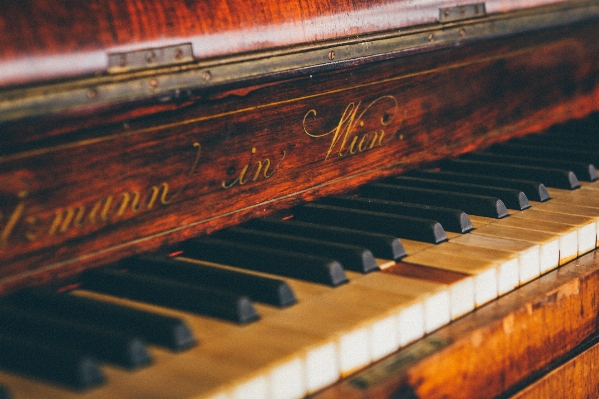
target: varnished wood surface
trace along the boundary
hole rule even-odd
[[[592,341],[594,344],[558,366],[552,369],[537,379],[532,381],[527,387],[510,397],[512,399],[541,399],[568,398],[593,399],[599,397],[599,380],[597,377],[597,367],[599,367],[599,347],[596,337]]]
[[[506,397],[522,389],[521,383],[529,383],[533,377],[546,375],[548,366],[553,368],[559,360],[595,334],[598,321],[596,294],[599,282],[599,254],[594,252],[564,266],[473,312],[363,371],[311,397],[315,399],[344,398],[417,398],[422,399],[445,398],[483,398]],[[579,364],[574,360],[564,365],[564,371],[557,370],[555,374],[549,373],[531,388],[530,398],[584,398],[576,393],[593,392],[596,377],[588,373],[594,361],[587,362],[594,350],[584,362]],[[571,376],[576,378],[564,385],[560,383]],[[588,377],[589,387],[584,386]]]
[[[349,190],[371,180],[403,171],[419,164],[457,155],[514,136],[538,131],[565,120],[584,116],[599,107],[599,45],[594,37],[598,25],[592,23],[468,45],[287,79],[279,82],[197,94],[186,101],[172,101],[162,105],[142,103],[103,111],[22,120],[2,126],[0,166],[0,262],[0,291],[7,292],[28,285],[37,285],[72,277],[85,268],[100,265],[131,254],[151,250],[322,196]]]
[[[235,0],[174,1],[170,0],[123,1],[117,0],[72,1],[42,0],[26,0],[17,2],[3,2],[0,16],[0,87],[13,84],[20,84],[52,78],[61,78],[107,71],[107,54],[192,43],[195,58],[201,59],[303,43],[334,39],[396,29],[410,25],[436,22],[439,17],[439,8],[457,5],[451,1],[430,2],[387,0],[370,1],[328,0],[245,1]],[[524,2],[486,1],[487,12],[503,12],[516,8],[558,2],[554,0],[529,0]]]

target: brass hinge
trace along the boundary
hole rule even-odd
[[[108,73],[118,73],[142,69],[166,66],[193,61],[192,43],[185,43],[183,44],[157,48],[152,48],[120,53],[113,53],[108,55]]]
[[[475,18],[484,17],[486,14],[485,3],[475,3],[466,5],[444,8],[439,8],[439,22],[444,23],[457,21]]]

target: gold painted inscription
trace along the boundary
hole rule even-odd
[[[221,186],[226,189],[233,187],[237,185],[242,186],[250,182],[255,182],[262,178],[266,180],[270,179],[280,167],[286,155],[286,150],[281,151],[281,158],[275,167],[271,171],[272,162],[270,158],[266,158],[263,160],[254,161],[254,155],[257,151],[255,147],[252,147],[249,162],[245,164],[235,179],[228,181],[222,181]]]
[[[174,193],[167,181],[141,189],[126,190],[116,194],[107,195],[93,202],[70,205],[54,209],[48,212],[38,206],[28,209],[29,191],[21,190],[17,195],[16,205],[6,216],[0,211],[0,250],[10,248],[11,240],[33,242],[78,231],[90,226],[100,226],[114,223],[137,214],[143,211],[148,211],[169,205],[176,201],[190,182],[198,167],[201,153],[201,145],[197,142],[192,144],[196,152],[195,159],[183,183]]]
[[[332,129],[323,133],[314,133],[307,125],[316,120],[317,110],[311,109],[305,115],[303,121],[304,132],[311,137],[317,139],[330,137],[330,144],[324,160],[335,154],[340,158],[350,155],[356,154],[384,146],[389,138],[385,129],[391,126],[395,119],[399,108],[398,102],[394,96],[388,95],[380,97],[363,107],[361,102],[350,102],[345,108],[336,126]]]

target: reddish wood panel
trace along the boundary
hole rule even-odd
[[[456,5],[454,1],[423,2],[396,0],[256,0],[252,1],[230,0],[188,0],[184,1],[162,0],[99,0],[89,1],[23,0],[16,2],[3,2],[0,17],[0,86],[27,83],[44,79],[102,72],[107,71],[107,54],[188,43],[192,43],[195,57],[200,60],[218,56],[359,35],[437,21],[440,7]],[[517,3],[506,1],[487,2],[487,10],[504,12],[514,8],[557,2],[560,0],[530,0]]]
[[[572,359],[556,367],[540,378],[534,381],[528,386],[516,394],[509,397],[512,399],[532,399],[561,397],[570,398],[595,398],[599,397],[599,378],[597,375],[597,369],[599,366],[599,345],[595,345],[578,354]]]
[[[536,374],[542,375],[546,367],[565,356],[595,333],[599,317],[596,293],[599,288],[599,256],[595,251],[491,303],[431,334],[423,339],[332,387],[312,396],[313,399],[342,398],[350,399],[365,398],[419,398],[423,399],[446,398],[482,399],[495,397],[509,391]],[[531,398],[552,397],[588,397],[575,392],[593,392],[597,380],[594,375],[584,374],[589,372],[588,361],[584,365],[567,366],[567,374],[547,375],[547,380],[534,389]],[[571,387],[577,383],[581,384],[588,379],[590,387]],[[560,386],[567,376],[577,377],[564,385]]]
[[[598,25],[592,24],[469,45],[463,48],[410,56],[289,79],[275,84],[248,87],[242,96],[230,92],[208,93],[174,111],[130,120],[126,124],[112,123],[120,117],[114,109],[98,128],[56,134],[55,125],[42,119],[24,121],[3,129],[3,145],[13,145],[13,151],[0,158],[0,263],[0,290],[7,292],[24,286],[72,277],[84,268],[99,265],[135,253],[152,250],[308,200],[348,190],[373,179],[400,172],[416,165],[455,155],[517,135],[537,131],[570,118],[581,117],[599,108],[599,44],[593,39]],[[62,124],[78,126],[88,123],[85,117],[62,120]],[[30,142],[21,129],[38,132],[38,141]]]

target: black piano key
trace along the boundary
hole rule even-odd
[[[253,229],[268,231],[314,239],[325,240],[353,245],[363,246],[372,251],[375,256],[384,259],[390,259],[397,260],[406,256],[405,250],[402,244],[395,236],[349,229],[332,226],[327,226],[293,220],[284,220],[273,218],[259,218],[250,221],[243,225]]]
[[[399,176],[384,180],[385,184],[391,184],[403,187],[407,186],[412,187],[439,190],[451,192],[496,197],[502,200],[506,207],[510,209],[521,210],[528,209],[530,206],[528,199],[522,191],[497,187],[455,182],[451,182],[404,176]]]
[[[599,137],[597,137],[597,126],[599,126],[599,113],[596,112],[582,119],[573,119],[563,123],[552,126],[540,136],[556,136],[563,140],[565,137],[568,141],[578,138],[593,142],[599,143]]]
[[[465,154],[462,159],[472,160],[485,162],[506,163],[525,166],[528,165],[540,167],[567,169],[573,171],[578,178],[584,181],[596,181],[599,177],[594,165],[590,163],[577,162],[552,159],[544,159],[536,157],[517,156],[494,153],[491,148],[489,152]]]
[[[332,196],[321,199],[319,203],[327,205],[379,212],[430,219],[440,222],[445,230],[460,233],[465,233],[473,229],[472,224],[466,213],[460,210],[400,202],[347,196]]]
[[[37,341],[11,337],[0,334],[0,368],[14,373],[21,374],[59,384],[77,390],[86,390],[100,385],[105,381],[105,377],[98,364],[93,358],[82,354],[67,347],[51,347]]]
[[[541,145],[551,147],[563,146],[566,142],[568,149],[575,149],[596,151],[599,147],[599,143],[593,135],[577,135],[560,133],[556,134],[546,133],[541,135],[534,135],[529,137],[525,137],[510,141],[508,143],[520,145],[533,146]]]
[[[346,274],[341,263],[333,259],[293,252],[261,248],[252,245],[240,244],[208,237],[201,237],[184,242],[180,246],[183,250],[182,256],[252,270],[314,282],[332,286],[337,286],[348,281]]]
[[[537,181],[529,180],[521,180],[484,175],[463,173],[446,171],[415,170],[408,173],[407,176],[412,176],[437,180],[461,182],[466,183],[509,188],[524,192],[528,199],[533,201],[542,202],[549,200],[550,197],[544,184]]]
[[[443,163],[441,168],[445,170],[501,177],[510,177],[518,179],[522,179],[537,180],[549,187],[559,188],[569,190],[579,188],[580,184],[575,174],[571,171],[562,169],[546,168],[527,166],[507,165],[495,163],[464,160],[451,160]]]
[[[541,145],[549,147],[555,147],[564,146],[568,149],[597,152],[599,149],[599,139],[594,134],[576,135],[571,134],[567,135],[557,134],[543,134],[543,135],[531,137],[530,139],[514,140],[507,143],[520,145],[533,146]]]
[[[248,297],[209,288],[189,285],[152,277],[137,275],[110,268],[99,268],[89,270],[83,273],[81,279],[83,288],[89,290],[177,309],[231,321],[241,324],[248,323],[260,319],[251,301]]]
[[[70,347],[82,353],[90,355],[102,361],[108,362],[131,369],[151,364],[152,359],[143,342],[138,338],[126,335],[113,330],[91,326],[42,314],[35,311],[0,305],[0,333],[8,336],[28,338],[48,343],[49,345]]]
[[[283,280],[258,276],[234,270],[228,270],[186,262],[164,257],[154,256],[140,256],[123,260],[120,265],[137,274],[156,276],[190,284],[206,286],[233,292],[239,295],[246,295],[253,300],[281,307],[289,306],[297,302],[295,295],[291,287]]]
[[[294,215],[296,219],[318,224],[331,225],[348,228],[394,235],[398,237],[437,244],[448,239],[442,225],[437,221],[370,211],[316,204],[306,204],[294,209]]]
[[[0,399],[11,399],[12,397],[10,393],[9,389],[4,386],[0,385]]]
[[[342,244],[326,241],[291,236],[282,234],[239,227],[226,229],[218,232],[213,236],[216,238],[264,247],[289,251],[298,252],[320,256],[330,257],[340,261],[345,269],[366,273],[374,270],[378,270],[378,266],[372,252],[366,248],[353,245]]]
[[[184,321],[178,318],[136,309],[129,307],[64,293],[58,293],[42,288],[35,289],[25,289],[7,298],[8,301],[22,307],[30,308],[38,311],[95,325],[122,331],[128,334],[142,338],[144,341],[176,351],[187,349],[194,346],[197,342],[191,330]]]
[[[534,145],[540,145],[551,147],[557,147],[567,145],[569,149],[571,145],[575,147],[581,144],[587,144],[586,150],[592,151],[599,148],[599,137],[597,137],[597,121],[592,128],[578,126],[568,123],[561,125],[556,125],[544,132],[515,139],[508,141],[511,143],[531,143]]]
[[[388,184],[376,183],[361,187],[360,192],[365,198],[375,198],[395,201],[415,203],[441,207],[446,206],[453,208],[461,209],[468,214],[493,218],[502,218],[508,216],[507,210],[504,204],[500,199],[493,197],[444,191],[420,188],[404,187]]]
[[[477,184],[456,182],[447,182],[442,180],[438,180],[404,176],[397,176],[384,181],[385,184],[391,184],[403,187],[409,186],[409,187],[439,190],[448,192],[486,196],[499,198],[505,205],[508,209],[522,210],[530,208],[530,204],[524,192],[520,190],[491,186],[486,186]]]

